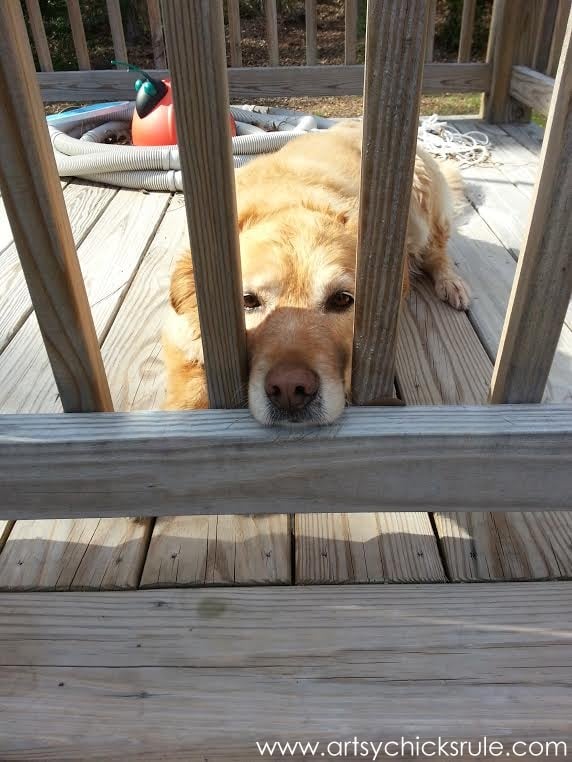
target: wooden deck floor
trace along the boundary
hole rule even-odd
[[[0,522],[0,590],[89,590],[188,585],[371,582],[426,582],[553,579],[572,577],[572,513],[494,514],[495,505],[483,505],[480,513],[361,514],[193,517],[152,520],[106,519]],[[488,133],[493,144],[491,163],[463,171],[471,203],[451,244],[451,255],[473,290],[473,302],[469,314],[459,314],[436,300],[426,282],[419,282],[404,309],[397,358],[397,386],[407,404],[465,404],[484,403],[535,181],[542,136],[534,125],[498,127],[463,119],[454,123],[462,130],[480,129]],[[182,196],[112,189],[71,182],[64,189],[116,410],[157,409],[163,396],[160,332],[172,262],[188,240]],[[0,412],[55,412],[61,407],[3,208],[0,211]],[[572,311],[564,328],[546,392],[546,402],[572,401]]]

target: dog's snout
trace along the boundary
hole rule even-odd
[[[267,374],[265,384],[265,390],[268,397],[275,406],[282,410],[301,410],[315,398],[319,387],[319,379],[316,373],[310,369],[301,365],[287,364],[283,363],[274,366]]]

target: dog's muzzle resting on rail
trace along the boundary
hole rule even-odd
[[[294,140],[277,153],[261,156],[236,173],[239,230],[249,368],[248,399],[251,413],[263,425],[290,423],[330,424],[343,412],[350,386],[361,147],[361,125],[350,123]],[[467,288],[451,264],[446,249],[453,217],[453,198],[462,191],[458,174],[447,165],[440,165],[419,149],[416,158],[407,237],[408,265],[404,273],[403,294],[407,294],[411,274],[423,270],[432,278],[437,296],[457,309],[466,309],[469,299]],[[191,258],[188,252],[180,258],[173,273],[170,294],[171,305],[163,336],[167,377],[166,409],[200,408],[208,406],[201,340]]]

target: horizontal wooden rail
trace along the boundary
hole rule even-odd
[[[572,482],[572,406],[504,406],[471,407],[352,408],[335,426],[320,428],[267,429],[258,425],[246,410],[49,416],[0,415],[0,519],[249,513],[492,510],[499,511],[558,510],[571,508]]]
[[[528,67],[522,66],[513,66],[510,84],[510,95],[517,100],[526,105],[546,115],[547,115],[550,107],[554,85],[554,79],[543,74]]]
[[[234,100],[297,96],[363,95],[364,66],[323,65],[317,66],[229,68],[228,73],[230,98]],[[71,101],[97,101],[109,99],[133,99],[135,74],[127,71],[101,70],[88,72],[74,71],[37,73],[43,97],[46,102]],[[479,63],[459,64],[434,63],[425,65],[422,88],[424,93],[453,92],[485,92],[489,90],[490,70],[489,64]],[[157,70],[149,72],[161,78],[169,76],[169,70]]]

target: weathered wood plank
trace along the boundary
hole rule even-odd
[[[548,67],[546,72],[550,77],[555,77],[557,72],[567,25],[572,7],[572,0],[559,0],[557,13],[554,28],[548,63]]]
[[[18,520],[15,525],[0,556],[0,590],[66,590],[136,588],[138,583],[150,530],[148,522],[118,518],[96,519],[79,520],[35,521]]]
[[[316,65],[318,61],[317,46],[317,15],[316,11],[317,5],[317,0],[305,0],[305,34],[306,56],[306,65],[311,66]]]
[[[435,26],[436,8],[436,0],[428,0],[429,9],[427,21],[425,44],[425,62],[429,63],[433,61],[434,53]]]
[[[91,66],[81,11],[79,3],[79,0],[66,0],[67,9],[78,66],[79,70],[90,70]]]
[[[446,579],[432,527],[427,513],[409,513],[317,514],[299,514],[295,516],[296,583],[303,584],[385,582],[438,582]]]
[[[470,61],[471,55],[476,4],[476,0],[464,0],[463,4],[460,35],[458,57],[458,63],[465,63]]]
[[[38,0],[25,0],[26,7],[34,44],[40,67],[42,71],[53,72],[54,70],[42,16]]]
[[[243,584],[290,584],[291,574],[289,516],[281,514],[276,515],[238,516],[227,515],[184,517],[161,517],[156,521],[141,580],[141,587],[171,587],[183,585]]]
[[[276,0],[264,0],[265,15],[266,21],[266,34],[269,63],[269,67],[279,67],[279,61],[278,30]]]
[[[151,36],[154,64],[157,69],[165,68],[167,64],[165,45],[161,16],[160,5],[159,0],[147,0],[147,7]]]
[[[191,4],[181,0],[176,0],[163,7],[168,54],[173,67],[172,79],[178,134],[185,137],[179,144],[197,299],[210,407],[238,407],[242,403],[247,373],[247,364],[234,176],[228,115],[229,106],[222,1],[200,0]],[[186,97],[189,91],[193,93],[193,100]]]
[[[345,0],[344,35],[344,62],[346,66],[356,64],[357,25],[357,0]]]
[[[352,381],[352,398],[357,405],[392,395],[394,382],[395,344],[402,289],[405,255],[405,242],[414,165],[423,63],[420,56],[407,54],[411,50],[422,50],[425,40],[428,7],[409,2],[373,0],[368,4],[362,164],[361,172]],[[395,77],[385,76],[391,70]]]
[[[572,248],[572,218],[570,214],[570,199],[572,192],[572,169],[569,159],[572,149],[572,15],[566,34],[541,156],[541,170],[534,196],[532,214],[529,221],[512,289],[491,385],[491,402],[537,402],[541,400],[553,361],[572,291],[572,268],[569,261]]]
[[[4,250],[0,260],[0,354],[33,311],[32,303],[15,244]],[[64,198],[76,247],[81,244],[93,226],[101,216],[117,191],[115,189],[81,183],[68,184],[64,191]]]
[[[294,431],[261,428],[245,410],[50,416],[0,416],[0,504],[3,518],[78,517],[128,515],[207,515],[227,513],[347,512],[431,510],[477,509],[484,504],[495,504],[496,510],[538,510],[547,505],[555,509],[568,509],[572,482],[572,409],[568,406],[515,406],[464,408],[353,408],[335,427]],[[283,478],[295,467],[298,479]],[[273,504],[268,505],[268,485],[272,485]]]
[[[380,741],[379,718],[384,717],[382,738],[400,738],[415,716],[415,732],[423,742],[440,737],[481,741],[483,731],[506,744],[547,738],[562,743],[569,741],[572,676],[572,584],[537,583],[500,585],[444,586],[440,585],[291,588],[216,590],[176,590],[89,594],[3,595],[0,602],[7,615],[0,620],[2,687],[3,756],[6,760],[137,759],[143,751],[149,757],[253,760],[257,742],[275,738],[328,742],[348,735],[342,722],[351,720],[351,736]]]
[[[450,252],[462,275],[472,287],[473,299],[469,309],[471,320],[490,357],[494,359],[497,353],[501,333],[516,268],[515,261],[489,226],[475,213],[471,213],[450,239]],[[544,396],[545,401],[572,402],[572,385],[570,369],[572,354],[572,334],[567,330],[563,330]]]
[[[359,95],[363,94],[364,67],[360,65],[329,65],[312,67],[257,67],[235,68],[228,70],[229,94],[234,101],[281,97]],[[43,97],[46,102],[63,101],[92,101],[133,99],[133,75],[128,71],[110,71],[37,73]],[[485,91],[489,89],[490,67],[484,63],[451,64],[447,63],[433,63],[425,65],[422,88],[424,93]],[[158,70],[153,73],[161,78],[170,76],[169,70]]]
[[[490,89],[483,97],[481,109],[481,116],[489,122],[495,123],[513,121],[523,121],[517,119],[509,97],[509,88],[513,65],[523,18],[526,10],[525,0],[495,0],[493,10],[486,60],[491,67],[491,78]]]
[[[133,277],[169,201],[168,194],[145,194],[137,191],[120,190],[109,203],[105,214],[92,229],[78,250],[80,262],[98,337],[102,340],[110,327],[118,307]],[[36,317],[32,314],[5,349],[0,364],[0,410],[7,412],[55,412],[61,410],[61,404],[38,329]]]
[[[545,73],[547,69],[550,51],[558,7],[558,0],[542,0],[540,14],[540,23],[536,32],[536,36],[532,61],[532,68],[537,71]]]
[[[433,285],[424,277],[415,280],[411,294],[403,304],[398,335],[396,364],[397,382],[402,399],[409,405],[452,405],[481,404],[485,402],[492,371],[492,364],[474,331],[465,313],[455,311],[435,297]]]
[[[541,514],[521,513],[516,512],[510,514],[483,512],[435,514],[435,522],[452,581],[489,581],[569,578],[572,574],[572,557],[570,540],[572,536],[572,514],[568,512],[556,512],[546,511]]]
[[[0,130],[3,142],[1,157],[0,185],[23,269],[36,311],[52,368],[65,410],[111,410],[111,400],[91,314],[50,142],[21,7],[16,3],[1,3],[0,8],[0,77],[11,86],[0,88]]]
[[[242,67],[241,37],[240,14],[239,0],[227,0],[227,10],[229,30],[230,60],[232,67]]]
[[[547,115],[550,107],[554,86],[554,79],[547,76],[528,67],[522,66],[513,66],[510,82],[510,95],[514,98],[528,106]]]
[[[532,122],[528,124],[510,124],[510,123],[499,125],[510,137],[512,137],[524,147],[530,151],[538,158],[540,154],[544,136],[544,132],[543,128]]]
[[[113,44],[115,60],[127,62],[128,56],[124,33],[120,2],[119,0],[106,0],[106,4]]]

